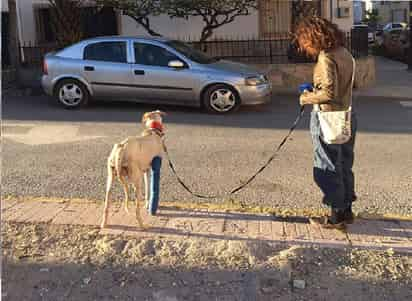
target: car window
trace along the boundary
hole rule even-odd
[[[84,60],[90,60],[111,62],[127,63],[127,57],[126,42],[112,41],[114,42],[99,42],[91,44],[85,47],[84,52]]]
[[[209,57],[209,56],[202,52],[193,48],[185,43],[178,41],[172,40],[174,41],[168,41],[166,44],[174,49],[178,52],[182,54],[189,59],[197,63],[202,64],[210,64],[215,62],[219,59]]]
[[[392,28],[402,28],[402,25],[400,24],[394,24],[393,23]]]
[[[169,62],[173,60],[180,60],[178,57],[166,49],[162,47],[150,44],[140,43],[134,43],[135,61],[136,64],[155,66],[167,67]]]

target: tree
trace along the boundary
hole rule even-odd
[[[65,0],[48,0],[51,7],[50,13],[51,13],[51,24],[56,37],[57,41],[59,47],[64,47],[68,45],[72,44],[81,40],[83,35],[82,30],[81,18],[82,16],[82,8],[86,1],[87,0],[73,0],[69,1]]]
[[[381,18],[379,15],[378,10],[374,9],[366,11],[365,16],[363,20],[363,22],[367,24],[371,27],[373,28],[377,28],[376,27]]]
[[[97,0],[98,6],[108,6],[122,11],[122,14],[130,17],[143,27],[150,35],[155,36],[161,36],[161,34],[155,31],[151,26],[150,17],[157,16],[164,12],[163,0]]]
[[[250,14],[252,10],[257,10],[257,0],[165,0],[165,7],[167,10],[167,14],[172,18],[183,18],[188,19],[191,17],[201,17],[204,24],[200,37],[200,41],[205,41],[211,37],[216,29],[232,22],[239,16],[246,16]]]

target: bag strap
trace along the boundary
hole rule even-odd
[[[355,76],[356,68],[356,62],[354,58],[353,57],[352,55],[353,69],[351,81],[350,92],[350,105],[348,111],[351,111],[352,109],[353,93],[353,89]]]

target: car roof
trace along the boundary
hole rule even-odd
[[[107,39],[114,40],[135,40],[135,39],[151,41],[162,42],[167,42],[172,40],[172,39],[164,37],[141,36],[123,36],[117,35],[115,36],[103,36],[95,37],[88,39],[82,41],[85,42],[90,42],[94,41],[109,40]]]

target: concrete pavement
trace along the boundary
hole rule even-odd
[[[104,199],[106,172],[105,162],[113,144],[128,136],[140,133],[140,118],[144,112],[159,108],[170,113],[166,118],[166,142],[178,172],[191,189],[203,194],[223,194],[251,176],[267,159],[284,136],[296,116],[298,108],[295,98],[280,97],[274,98],[273,103],[262,107],[246,107],[233,114],[222,116],[209,115],[195,109],[114,102],[108,103],[93,103],[85,109],[73,111],[64,110],[47,98],[40,97],[3,98],[3,143],[2,196],[78,198],[100,200]],[[359,134],[357,138],[355,170],[358,200],[354,205],[357,212],[395,213],[405,215],[412,215],[412,185],[412,140],[409,136],[412,132],[412,110],[395,100],[378,101],[365,99],[354,104],[358,116]],[[312,180],[312,147],[308,128],[308,111],[298,128],[279,155],[258,178],[242,191],[232,196],[233,200],[251,205],[284,208],[320,208],[322,195]],[[164,161],[162,170],[161,189],[161,200],[193,203],[201,202],[187,193],[180,187]],[[43,129],[53,128],[53,134],[64,128],[70,135],[70,140],[63,142]],[[122,197],[121,185],[115,185],[113,195],[117,200]],[[219,203],[226,200],[220,198],[213,201]]]
[[[108,228],[100,230],[101,234],[132,236],[142,238],[150,238],[157,237],[172,240],[194,237],[221,240],[261,241],[294,245],[304,245],[337,248],[364,248],[380,250],[390,249],[401,252],[412,253],[412,220],[396,220],[356,219],[354,224],[348,225],[346,230],[342,231],[321,228],[317,225],[311,225],[305,217],[281,217],[272,215],[255,213],[200,209],[185,209],[163,203],[156,217],[149,216],[143,209],[141,213],[145,223],[149,227],[144,231],[137,226],[134,214],[127,215],[118,202],[114,202],[111,207],[108,222]],[[68,200],[27,199],[23,200],[10,198],[1,202],[2,221],[12,222],[62,224],[77,225],[99,226],[103,209],[103,202],[96,202],[85,200],[72,201]]]
[[[391,99],[396,98],[408,100],[412,100],[412,72],[407,71],[407,65],[403,63],[383,57],[375,56],[376,77],[376,81],[374,85],[370,87],[353,91],[357,101],[360,100],[364,97],[375,97]]]

